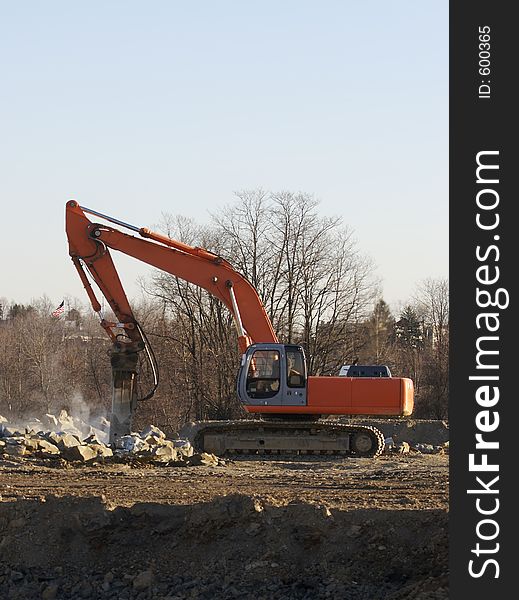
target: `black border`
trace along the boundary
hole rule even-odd
[[[451,287],[450,364],[450,597],[454,599],[511,598],[516,596],[514,581],[519,569],[516,565],[514,532],[519,505],[514,497],[514,485],[519,478],[517,443],[519,366],[514,360],[519,315],[515,315],[517,238],[514,209],[518,203],[514,180],[518,170],[515,159],[517,154],[513,138],[518,123],[517,110],[512,111],[512,103],[517,104],[514,91],[517,68],[515,64],[517,27],[511,15],[515,3],[500,1],[452,1],[450,7],[450,280]],[[506,288],[511,295],[508,309],[500,310],[499,349],[500,401],[496,408],[499,412],[500,424],[494,439],[499,439],[500,447],[488,455],[499,464],[499,488],[500,509],[494,517],[499,524],[499,551],[493,556],[499,563],[499,577],[494,579],[495,569],[489,566],[480,578],[470,577],[467,562],[476,556],[470,552],[477,542],[476,525],[482,517],[476,510],[474,495],[467,494],[467,490],[474,488],[475,474],[469,472],[469,453],[474,452],[476,427],[475,420],[479,408],[475,400],[476,385],[467,378],[475,372],[476,339],[479,335],[476,326],[476,269],[480,265],[475,256],[476,245],[488,246],[493,235],[478,229],[475,222],[477,185],[476,180],[476,154],[485,150],[499,150],[499,184],[493,187],[499,192],[499,261],[500,277],[498,287]],[[483,78],[479,72],[479,25],[491,27],[491,75]],[[478,99],[478,87],[484,79],[491,79],[491,98]]]

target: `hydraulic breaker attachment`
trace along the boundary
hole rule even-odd
[[[138,354],[144,347],[143,342],[115,342],[110,353],[110,357],[112,369],[112,412],[110,422],[110,444],[115,444],[118,438],[131,433],[132,418],[137,404],[137,398],[136,383]]]

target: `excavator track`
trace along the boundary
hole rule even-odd
[[[250,455],[287,454],[320,454],[359,457],[375,457],[381,454],[384,448],[384,436],[379,430],[371,426],[336,423],[321,421],[281,421],[238,420],[236,421],[204,421],[187,424],[180,432],[181,437],[186,437],[197,450],[212,453],[220,456],[237,454]]]

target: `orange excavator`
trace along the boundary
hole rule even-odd
[[[158,386],[158,367],[146,335],[133,313],[110,254],[111,250],[118,251],[207,290],[227,307],[233,316],[238,335],[238,344],[242,355],[237,378],[237,395],[246,411],[258,416],[256,420],[210,421],[193,424],[189,431],[190,439],[199,449],[216,453],[322,453],[361,456],[376,456],[383,450],[384,438],[378,429],[369,426],[320,420],[322,416],[345,415],[407,416],[413,411],[413,384],[409,378],[377,377],[313,377],[307,375],[305,353],[300,345],[280,343],[255,288],[223,258],[203,248],[190,246],[145,228],[134,226],[80,205],[71,199],[66,206],[66,229],[70,255],[95,312],[101,313],[101,307],[87,275],[95,282],[116,316],[116,323],[101,319],[101,324],[112,341],[111,357],[112,375],[112,407],[110,441],[115,444],[119,437],[130,433],[133,414],[137,405],[137,367],[139,353],[143,352],[149,361],[154,378],[153,390],[144,399],[151,397]],[[90,221],[85,214],[104,219],[109,225]],[[121,232],[118,228],[126,229],[139,236]]]

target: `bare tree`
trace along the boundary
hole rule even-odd
[[[424,326],[424,330],[427,334],[426,359],[424,366],[424,396],[423,401],[431,415],[437,418],[446,418],[448,410],[449,380],[449,287],[447,279],[435,279],[429,278],[419,284],[415,298],[418,309],[421,313]]]
[[[169,235],[191,245],[203,246],[224,257],[253,284],[261,297],[279,338],[285,342],[302,343],[307,349],[310,373],[335,373],[344,358],[340,354],[357,339],[356,327],[366,313],[372,297],[371,265],[356,249],[351,230],[343,226],[339,218],[324,218],[317,213],[318,202],[309,195],[284,192],[274,194],[259,190],[237,192],[234,203],[213,215],[211,227],[199,228],[191,221],[166,214],[161,228]],[[176,412],[186,418],[228,417],[241,414],[235,391],[237,352],[236,336],[231,316],[219,301],[199,288],[162,272],[156,272],[146,290],[162,307],[162,318],[155,320],[151,336],[167,343],[171,353],[166,359],[170,373],[175,372],[178,380],[170,389],[176,400]]]
[[[362,318],[372,297],[372,266],[356,249],[351,230],[342,224],[341,219],[323,217],[318,214],[318,201],[308,194],[287,192],[268,194],[260,190],[237,193],[235,204],[227,207],[224,213],[214,218],[220,243],[226,250],[225,256],[252,281],[264,303],[278,337],[288,343],[302,343],[308,352],[310,373],[333,372],[341,361],[336,355],[337,348],[344,350],[353,339],[352,324]]]

